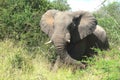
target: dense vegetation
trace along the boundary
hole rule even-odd
[[[84,61],[88,64],[88,68],[81,70],[77,70],[76,73],[72,73],[71,69],[69,68],[62,68],[57,71],[59,72],[54,73],[49,71],[50,61],[51,61],[55,58],[54,51],[54,46],[52,45],[44,45],[44,43],[48,40],[47,36],[43,33],[41,31],[39,26],[39,22],[42,14],[49,9],[67,10],[71,8],[69,6],[66,1],[67,0],[55,0],[51,2],[47,0],[0,0],[0,75],[0,80],[119,80],[120,78],[120,48],[120,18],[120,14],[119,16],[120,10],[120,2],[114,2],[102,7],[98,10],[94,12],[94,14],[98,20],[98,24],[104,27],[108,35],[109,40],[111,49],[108,51],[102,51],[95,49],[97,50],[99,54],[93,58],[88,58],[88,59]]]
[[[120,14],[119,16],[120,10],[120,2],[114,2],[106,6],[101,7],[98,11],[95,12],[97,19],[99,24],[105,28],[107,32],[111,45],[114,46],[120,45],[120,31],[119,33],[120,29]]]
[[[31,0],[2,0],[0,3],[0,12],[1,10],[0,15],[1,15],[0,18],[0,38],[2,39],[7,38],[11,38],[16,40],[23,41],[26,45],[31,46],[36,46],[40,45],[41,42],[43,38],[39,25],[39,22],[42,14],[49,9],[53,9],[64,10],[69,9],[69,7],[65,2],[64,0],[64,4],[58,0],[54,1],[55,2],[50,2],[47,0],[33,0],[35,1]],[[58,4],[59,2],[59,6]]]

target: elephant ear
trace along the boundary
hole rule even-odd
[[[75,12],[75,15],[74,20],[77,27],[78,25],[78,30],[80,38],[81,39],[82,39],[89,35],[93,33],[96,28],[97,22],[97,21],[94,16],[90,13],[85,11],[77,11],[79,12]]]
[[[51,38],[52,35],[54,30],[53,31],[54,27],[54,18],[55,14],[59,11],[57,10],[49,10],[43,14],[41,18],[40,23],[41,30],[45,33]]]

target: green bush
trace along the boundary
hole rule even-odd
[[[55,1],[51,2],[47,0],[1,0],[0,3],[0,35],[0,39],[7,39],[5,38],[14,39],[16,44],[18,42],[19,42],[25,45],[24,47],[30,52],[33,54],[33,58],[35,55],[35,52],[37,52],[37,50],[42,52],[39,54],[41,54],[45,56],[49,56],[48,58],[51,60],[53,60],[55,55],[53,54],[52,53],[54,52],[54,48],[48,48],[52,46],[50,45],[47,46],[43,44],[49,39],[47,37],[40,29],[39,23],[42,15],[43,15],[43,13],[49,9],[53,9],[64,10],[69,9],[69,7],[65,0],[65,2],[64,2],[57,0],[53,0]],[[51,52],[51,56],[49,53]],[[15,64],[18,66],[20,65]],[[18,63],[21,64],[21,62]]]
[[[3,0],[3,3],[1,0],[0,5],[0,9],[1,13],[0,14],[1,14],[0,19],[0,37],[1,39],[6,38],[11,38],[16,40],[23,41],[23,43],[29,46],[37,46],[44,42],[46,38],[44,34],[42,34],[42,33],[39,26],[39,22],[42,14],[49,9],[54,9],[58,8],[58,5],[57,5],[58,3],[49,2],[48,0],[33,0],[35,1],[31,0]],[[64,10],[69,9],[69,6],[62,4],[63,5],[59,5],[59,6],[63,6],[58,9],[60,10]],[[56,6],[54,6],[55,4]],[[65,5],[65,9],[64,7]]]
[[[111,46],[116,46],[120,45],[120,31],[119,33],[120,29],[120,14],[119,16],[120,10],[119,11],[120,7],[120,2],[112,2],[114,3],[110,3],[106,6],[101,7],[98,11],[95,12],[95,15],[98,21],[98,24],[105,28],[106,31],[110,42]]]

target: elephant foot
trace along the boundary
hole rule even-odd
[[[84,69],[88,66],[86,64],[81,62],[68,57],[67,56],[65,60],[64,58],[64,60],[59,57],[61,56],[58,56],[54,64],[54,65],[51,66],[51,71],[53,72],[57,72],[57,70],[61,67],[65,67],[63,66],[70,67],[73,73],[77,70],[80,69]]]
[[[61,62],[66,66],[71,68],[69,69],[71,69],[73,73],[77,70],[80,69],[84,69],[88,66],[86,64],[74,59],[68,55],[66,55],[66,57],[65,55],[63,59],[63,57],[59,59],[61,60],[59,61],[63,61]]]
[[[67,54],[64,53],[62,54],[57,56],[57,58],[54,64],[53,66],[52,64],[52,68],[51,68],[53,72],[55,72],[61,67],[68,66],[66,67],[71,67],[72,69],[72,71],[74,71],[78,69],[84,69],[88,66],[87,65],[79,61],[74,59],[71,57],[70,56],[70,55],[66,53]]]
[[[72,65],[71,69],[73,73],[77,72],[75,71],[81,69],[86,69],[86,65],[81,63],[79,64]]]
[[[74,70],[79,69],[85,69],[87,65],[81,62],[74,59],[69,56],[67,56],[65,60],[65,64],[69,66],[69,65],[73,67]]]

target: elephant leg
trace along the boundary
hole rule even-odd
[[[52,69],[55,73],[57,70],[58,69],[62,66],[64,65],[68,66],[72,66],[73,71],[74,70],[78,69],[82,69],[86,68],[86,65],[85,65],[79,61],[77,60],[76,60],[70,56],[67,52],[68,51],[58,51],[60,50],[57,51],[58,55],[57,58]]]
[[[61,53],[60,57],[60,61],[64,64],[68,66],[73,66],[74,69],[83,69],[87,66],[83,64],[79,61],[72,58],[67,52],[67,51],[63,53]]]
[[[81,62],[72,58],[68,55],[68,57],[67,55],[64,61],[65,63],[63,64],[66,64],[68,66],[72,66],[72,70],[73,72],[77,69],[85,69],[86,68],[86,64],[84,64]]]

